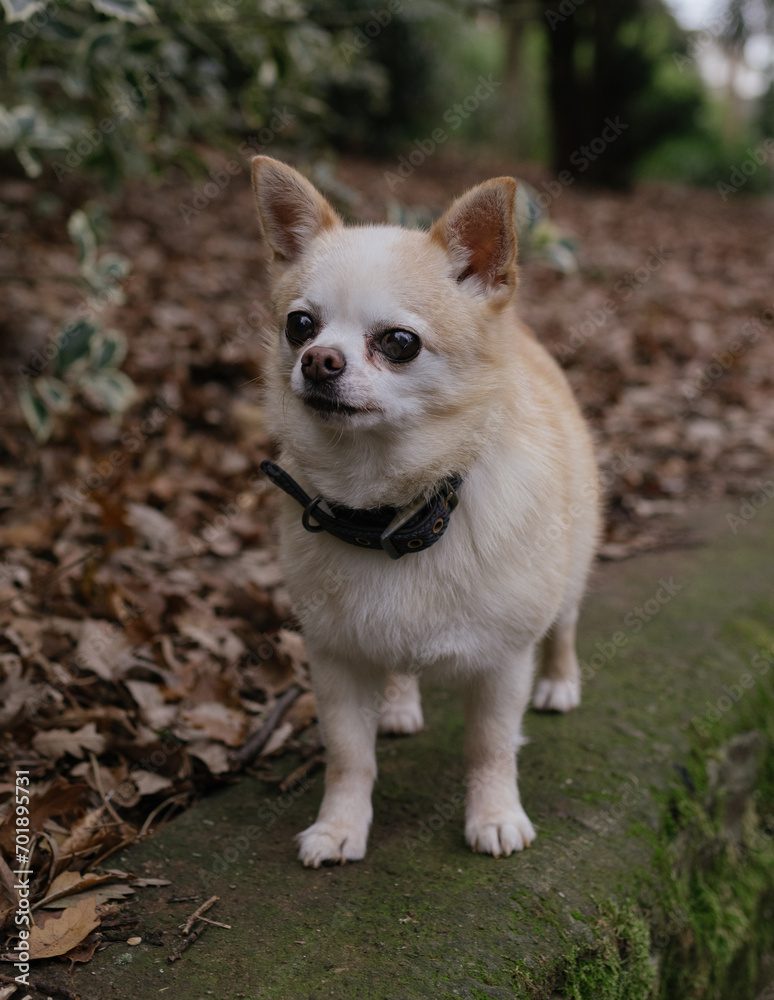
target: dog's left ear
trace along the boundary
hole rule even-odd
[[[252,180],[260,223],[266,240],[278,260],[288,262],[295,260],[323,230],[340,226],[341,221],[334,210],[313,185],[296,170],[277,160],[264,156],[256,156],[252,161]]]
[[[517,238],[514,225],[516,181],[509,177],[500,177],[482,183],[458,198],[430,230],[430,238],[441,245],[452,261],[457,281],[467,287],[475,294],[506,299],[510,297],[516,285]]]

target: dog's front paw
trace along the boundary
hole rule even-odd
[[[536,837],[536,833],[532,824],[520,804],[498,815],[490,815],[481,819],[475,818],[468,819],[466,826],[466,841],[473,851],[492,855],[496,857],[508,856],[515,851],[520,851],[531,844]]]
[[[406,735],[416,733],[422,730],[424,723],[421,704],[417,703],[411,705],[401,704],[403,705],[387,706],[381,713],[378,726],[379,733],[384,734]]]
[[[363,830],[342,824],[335,824],[330,822],[318,821],[297,835],[295,839],[299,846],[299,858],[306,867],[318,868],[322,863],[336,863],[343,864],[349,861],[361,860],[365,856],[368,833],[368,826]]]
[[[567,680],[540,678],[537,683],[533,698],[533,707],[537,710],[544,711],[567,712],[579,706],[581,693],[579,679],[575,678]]]

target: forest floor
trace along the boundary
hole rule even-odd
[[[6,778],[0,785],[0,847],[13,868],[13,769],[28,770],[33,786],[35,898],[89,887],[75,877],[152,830],[208,788],[232,781],[246,767],[235,752],[258,731],[270,736],[251,770],[289,788],[322,762],[304,656],[278,566],[270,522],[274,499],[256,470],[271,450],[261,410],[262,330],[267,316],[266,255],[259,239],[246,167],[217,189],[177,176],[155,185],[133,184],[118,198],[74,182],[43,191],[26,180],[0,182],[0,270],[6,294],[0,326],[0,408],[0,759]],[[615,560],[649,549],[697,544],[701,536],[686,527],[699,502],[736,497],[739,531],[774,486],[774,201],[645,184],[628,194],[553,186],[548,215],[578,242],[579,268],[560,274],[533,257],[521,266],[519,312],[564,366],[594,430],[609,508],[601,557]],[[49,338],[85,308],[75,250],[67,235],[67,215],[88,198],[105,202],[112,225],[103,249],[121,253],[132,263],[122,303],[104,306],[98,319],[126,334],[130,348],[123,369],[138,387],[137,403],[118,423],[83,396],[59,419],[49,442],[36,446],[17,402],[18,369],[32,371]],[[432,216],[469,185],[508,172],[547,192],[541,172],[514,163],[432,158],[397,187],[387,177],[398,165],[343,158],[325,180],[326,192],[353,219],[375,221],[398,215]],[[12,915],[11,871],[0,858],[0,921]],[[67,943],[96,940],[89,905]],[[281,718],[270,718],[277,699],[290,690],[300,694]],[[103,891],[102,906],[122,892],[132,887],[118,881]],[[287,750],[294,750],[292,775],[281,764]]]

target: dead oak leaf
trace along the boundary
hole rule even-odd
[[[94,722],[90,722],[74,732],[69,730],[61,729],[54,729],[37,733],[32,740],[33,747],[43,756],[53,762],[58,760],[67,753],[78,758],[82,759],[86,750],[99,754],[105,750],[106,744],[105,737],[98,733]]]
[[[46,905],[44,909],[65,909],[78,905],[82,899],[88,898],[96,900],[98,907],[112,900],[123,900],[130,896],[135,894],[136,890],[128,885],[109,884],[100,886],[92,890],[72,896],[56,900]]]
[[[17,654],[9,653],[0,656],[0,668],[6,677],[0,685],[0,730],[5,729],[25,709],[33,709],[47,701],[48,686],[34,683],[23,672],[21,659]],[[25,716],[29,713],[24,711]]]
[[[97,901],[93,897],[83,898],[77,906],[66,909],[59,914],[37,913],[28,940],[30,959],[37,960],[62,955],[81,944],[86,937],[99,926],[100,920],[97,914]]]
[[[228,773],[232,768],[229,752],[222,744],[204,741],[189,744],[188,749],[189,755],[202,760],[213,776]]]
[[[120,837],[120,831],[113,825],[105,806],[101,805],[87,813],[70,827],[69,833],[59,845],[61,858],[63,858],[93,849],[102,844],[109,834]]]
[[[177,714],[177,706],[166,704],[162,690],[158,684],[146,681],[126,679],[124,683],[140,709],[143,721],[152,729],[156,730],[165,728],[170,725]]]
[[[194,731],[192,735],[197,736],[205,735],[214,740],[224,743],[229,746],[236,747],[242,744],[246,726],[246,715],[242,712],[228,707],[219,702],[207,702],[190,709],[182,711],[180,715],[181,722],[190,727]]]
[[[114,625],[102,620],[87,619],[83,623],[79,641],[75,653],[75,659],[79,666],[92,671],[104,680],[113,681],[120,670],[128,660],[130,645],[125,635]]]
[[[50,885],[46,897],[38,905],[42,907],[49,906],[66,897],[84,892],[107,883],[114,883],[127,881],[132,878],[131,874],[114,872],[102,875],[92,872],[82,874],[72,871],[67,871],[58,875]]]
[[[137,788],[141,796],[157,794],[157,792],[171,788],[173,784],[172,780],[160,774],[142,769],[135,769],[131,771],[130,778]]]

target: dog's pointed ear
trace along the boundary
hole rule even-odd
[[[257,206],[258,215],[264,236],[276,259],[286,262],[292,262],[306,249],[312,240],[324,230],[342,225],[341,221],[334,210],[313,185],[296,170],[277,160],[264,156],[255,156],[252,161],[252,180]]]
[[[480,184],[458,198],[441,218],[437,220],[430,231],[430,237],[442,246],[451,259],[457,281],[469,288],[475,294],[509,298],[516,285],[517,238],[514,223],[516,181],[509,177],[499,177]]]

